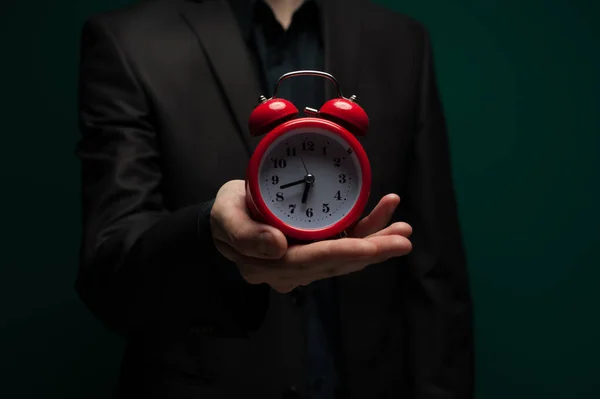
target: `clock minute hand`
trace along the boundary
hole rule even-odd
[[[285,184],[280,186],[280,189],[283,189],[298,185],[299,185],[306,182],[306,180],[304,177],[303,179],[289,183]]]

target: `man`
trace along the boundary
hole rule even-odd
[[[84,230],[81,263],[76,288],[91,311],[109,327],[126,334],[128,340],[119,387],[120,398],[469,398],[472,394],[471,301],[451,179],[446,128],[437,90],[429,37],[421,24],[363,0],[202,0],[148,1],[89,19],[83,30],[80,91],[81,140],[77,150],[83,169]],[[320,69],[334,74],[344,92],[357,94],[371,121],[369,136],[360,139],[371,160],[373,179],[368,215],[351,230],[348,238],[291,246],[279,230],[253,221],[245,209],[243,176],[249,157],[258,141],[247,134],[246,121],[261,92],[267,95],[277,77],[294,69]],[[333,94],[332,87],[315,79],[299,79],[281,87],[280,96],[290,98],[299,108],[318,107]]]

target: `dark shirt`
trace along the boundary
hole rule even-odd
[[[288,29],[284,30],[275,17],[270,7],[262,0],[229,0],[246,42],[254,59],[256,70],[260,79],[264,95],[270,98],[275,83],[280,76],[288,72],[303,69],[324,70],[324,52],[320,24],[319,5],[317,0],[306,0],[295,13]],[[337,351],[337,338],[336,307],[330,280],[322,280],[305,287],[300,294],[306,297],[305,305],[308,323],[307,346],[309,386],[310,399],[334,399],[337,382],[336,363],[339,358]],[[319,109],[325,100],[325,85],[323,80],[313,77],[297,77],[281,82],[277,96],[291,100],[302,113],[306,106]]]

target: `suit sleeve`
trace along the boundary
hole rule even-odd
[[[125,333],[150,325],[155,329],[172,333],[198,325],[233,335],[242,334],[240,327],[249,315],[243,309],[248,289],[243,279],[226,279],[223,275],[222,261],[212,242],[209,221],[212,199],[180,209],[168,209],[162,194],[161,156],[159,151],[152,103],[116,39],[102,23],[93,19],[85,23],[82,35],[79,92],[79,111],[81,136],[76,152],[81,162],[82,176],[83,232],[80,264],[75,286],[77,292],[92,313],[110,328]]]
[[[413,226],[413,252],[406,257],[405,302],[407,307],[409,339],[408,346],[410,353],[414,399],[463,399],[473,397],[473,359],[472,306],[465,255],[459,225],[451,171],[450,153],[445,120],[436,82],[431,44],[427,32],[425,34],[419,101],[418,129],[414,138],[409,167],[407,184],[401,205],[402,217]]]

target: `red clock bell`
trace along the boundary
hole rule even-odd
[[[337,80],[330,74],[319,71],[297,71],[282,75],[276,83],[273,96],[268,99],[263,96],[249,118],[249,129],[252,136],[265,135],[258,145],[249,162],[246,179],[246,195],[247,205],[254,218],[277,228],[290,238],[305,241],[312,241],[339,237],[361,217],[369,197],[371,182],[371,169],[366,153],[356,137],[367,134],[369,122],[366,112],[357,104],[355,95],[348,98],[343,97]],[[335,84],[338,97],[327,101],[319,110],[308,108],[304,109],[305,117],[298,117],[298,110],[290,101],[276,97],[280,83],[287,78],[306,75],[327,78]]]

